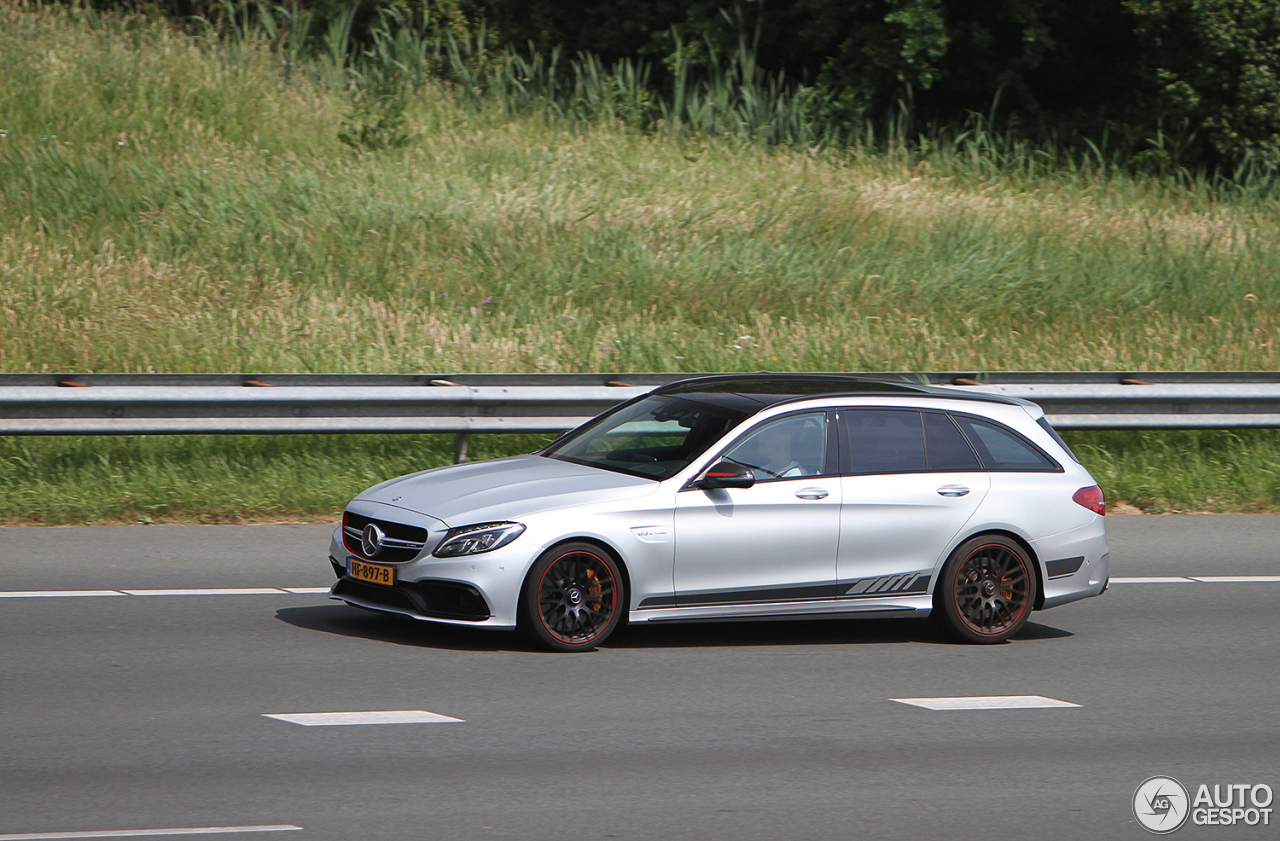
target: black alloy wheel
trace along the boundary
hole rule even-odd
[[[602,548],[586,543],[567,543],[549,550],[533,566],[524,583],[520,618],[523,626],[539,643],[554,650],[570,652],[589,650],[605,640],[618,624],[625,606],[622,577],[615,561]]]
[[[965,641],[982,644],[1002,643],[1021,630],[1029,618],[1035,599],[1036,581],[1029,556],[1019,544],[1003,536],[988,535],[971,538],[955,550],[944,566],[935,590],[932,618],[941,629]]]

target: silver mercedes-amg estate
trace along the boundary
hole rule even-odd
[[[882,382],[850,377],[754,374],[698,378],[663,386],[600,415],[533,454],[428,470],[375,485],[352,500],[333,536],[329,559],[338,578],[330,595],[349,604],[434,622],[525,631],[546,646],[567,652],[588,649],[604,641],[620,623],[825,616],[929,617],[945,631],[971,643],[996,643],[1017,634],[1032,612],[1103,593],[1109,581],[1103,493],[1033,403],[969,390]]]

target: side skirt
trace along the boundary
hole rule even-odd
[[[635,609],[630,612],[630,622],[664,622],[728,620],[737,619],[750,620],[773,619],[784,620],[834,618],[884,618],[927,617],[932,609],[932,597],[927,594],[876,599],[830,599],[765,603]]]

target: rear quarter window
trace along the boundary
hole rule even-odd
[[[1012,430],[996,423],[967,416],[955,415],[955,419],[982,461],[985,468],[992,471],[1045,472],[1061,472],[1061,466],[1033,444]]]
[[[1044,416],[1040,416],[1036,421],[1039,426],[1044,429],[1063,450],[1076,462],[1080,463],[1079,459],[1058,433],[1047,420]]]

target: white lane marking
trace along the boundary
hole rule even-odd
[[[1167,583],[1195,583],[1191,578],[1185,577],[1113,577],[1109,579],[1109,583],[1114,584]]]
[[[59,590],[57,591],[8,591],[0,592],[0,598],[42,598],[75,597],[120,596],[125,594],[114,590]]]
[[[262,714],[266,717],[306,726],[334,726],[378,724],[428,723],[462,722],[464,720],[422,710],[396,710],[392,711],[372,711],[282,714]]]
[[[199,588],[197,589],[158,589],[122,590],[121,592],[134,596],[159,596],[218,595],[250,595],[281,594],[285,591],[278,588]]]
[[[203,827],[88,831],[5,834],[0,836],[0,841],[42,841],[56,839],[121,838],[138,837],[261,832],[295,831],[304,829],[295,825],[259,825],[249,826]]]
[[[1251,575],[1253,576],[1192,576],[1193,580],[1204,583],[1280,583],[1280,576]]]
[[[0,591],[0,598],[50,598],[116,596],[189,596],[286,594],[307,595],[328,594],[331,587],[259,587],[255,588],[191,588],[104,590],[56,590]],[[1109,584],[1234,583],[1280,583],[1280,576],[1262,575],[1246,575],[1242,576],[1175,576],[1113,577],[1109,579]]]
[[[298,594],[320,594],[330,592],[330,587],[280,588],[264,588],[203,588],[104,590],[50,590],[28,591],[0,591],[0,598],[52,598],[75,597],[121,596],[176,596]]]
[[[1037,695],[1011,695],[1006,696],[923,697],[919,698],[893,698],[888,700],[933,710],[977,710],[1055,708],[1075,708],[1081,705]]]

